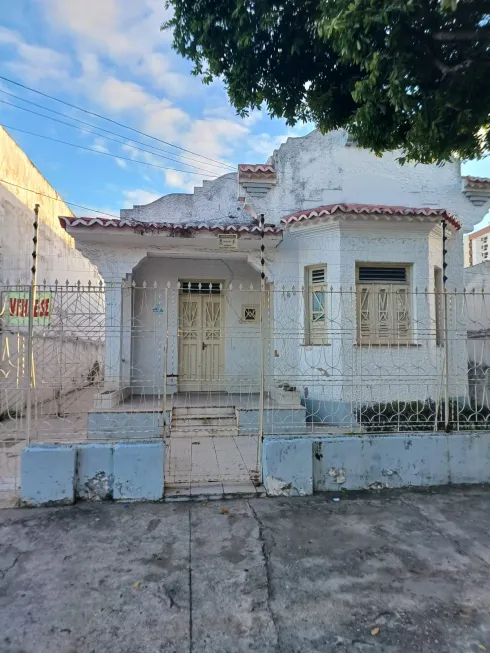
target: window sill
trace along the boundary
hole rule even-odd
[[[353,347],[361,348],[362,347],[370,347],[397,348],[421,348],[423,345],[419,343],[353,343]]]
[[[324,343],[302,343],[298,346],[307,348],[314,347],[328,347],[332,346],[332,343],[328,342]]]

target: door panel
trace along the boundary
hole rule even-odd
[[[202,303],[203,327],[202,350],[202,379],[208,387],[211,385],[213,389],[219,389],[221,358],[221,297],[210,297],[202,296]],[[218,388],[214,387],[218,384]]]
[[[185,294],[180,295],[179,309],[179,390],[189,391],[210,390],[219,390],[223,358],[222,351],[222,307],[221,296],[216,296],[193,294]]]

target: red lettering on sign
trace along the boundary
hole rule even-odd
[[[44,316],[47,317],[49,316],[49,311],[50,299],[48,298],[46,298],[45,301]]]
[[[27,299],[23,299],[22,302],[22,317],[28,317],[28,301]]]
[[[34,303],[34,310],[33,315],[34,317],[38,317],[39,305],[39,301],[37,298]]]
[[[15,314],[17,306],[17,299],[15,298],[10,298],[9,300],[9,304],[10,316],[15,316]]]

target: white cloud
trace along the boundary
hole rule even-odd
[[[170,170],[164,173],[165,178],[166,186],[173,189],[191,193],[193,192],[196,185],[199,185],[199,183],[196,179],[192,179],[192,175],[176,171]]]
[[[110,151],[109,150],[106,144],[106,140],[102,137],[96,137],[93,142],[91,146],[91,147],[99,152],[107,153]]]
[[[42,79],[65,81],[69,79],[71,64],[70,59],[65,57],[60,53],[52,49],[33,45],[26,43],[18,33],[0,26],[0,44],[9,45],[16,50],[17,58],[6,62],[7,67],[23,79],[31,83],[35,83]]]
[[[157,193],[154,191],[150,191],[142,189],[134,189],[132,190],[124,190],[122,194],[124,199],[122,200],[124,205],[130,204],[131,206],[136,205],[145,205],[150,203],[160,198],[162,194]]]
[[[236,147],[240,148],[249,130],[242,124],[224,119],[199,119],[194,121],[190,129],[183,138],[183,142],[187,148],[204,154],[208,157],[218,160],[222,160],[232,154]]]

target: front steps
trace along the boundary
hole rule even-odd
[[[238,425],[236,411],[234,406],[222,407],[217,407],[207,406],[203,407],[195,406],[187,406],[185,407],[174,407],[172,410],[170,437],[190,437],[194,435],[205,436],[238,436]]]

